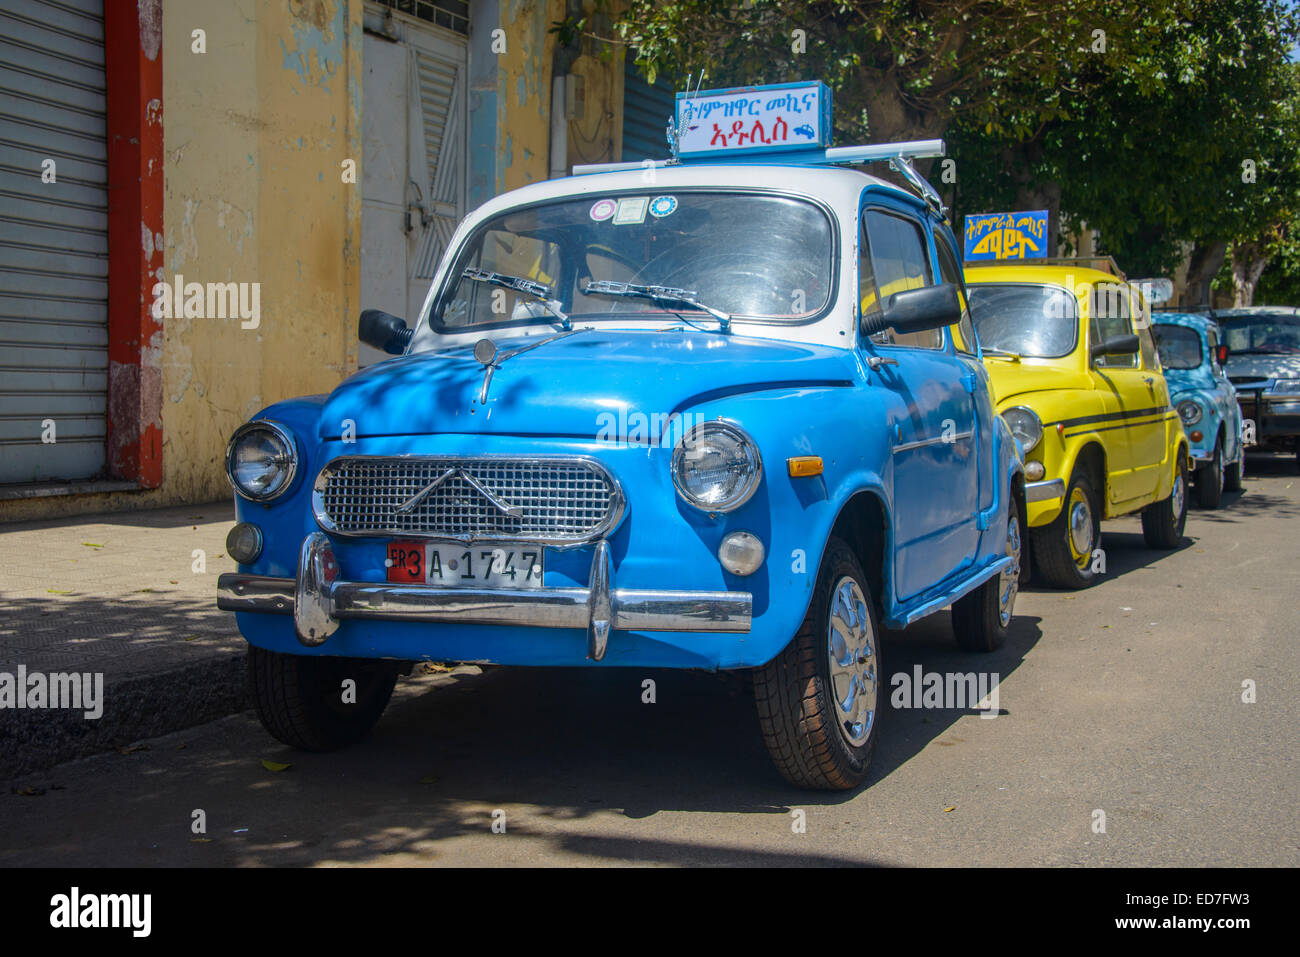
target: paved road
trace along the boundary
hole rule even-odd
[[[466,668],[408,679],[370,740],[334,756],[297,754],[277,744],[248,712],[149,742],[147,749],[83,759],[17,782],[37,794],[0,794],[0,864],[337,865],[691,864],[1092,865],[1300,865],[1296,635],[1300,542],[1300,482],[1292,458],[1256,462],[1245,491],[1216,513],[1192,512],[1186,548],[1165,555],[1145,550],[1136,518],[1106,524],[1107,577],[1080,594],[1037,590],[1021,595],[1012,639],[998,654],[978,659],[953,650],[946,613],[884,644],[884,661],[890,672],[993,670],[1001,675],[999,718],[941,710],[888,710],[869,786],[853,794],[806,793],[787,787],[770,769],[743,680],[696,674]],[[204,841],[190,831],[195,808],[207,814]],[[657,703],[641,703],[642,680],[657,680]],[[1242,703],[1245,681],[1255,682],[1256,703]],[[505,834],[490,829],[497,810],[504,812]],[[262,767],[262,759],[292,764],[279,773]],[[1105,833],[1094,832],[1098,810],[1105,813]]]

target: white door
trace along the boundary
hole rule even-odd
[[[401,16],[389,20],[391,40],[366,31],[363,42],[363,105],[361,309],[382,309],[415,325],[434,273],[455,227],[464,213],[466,164],[466,49],[463,37]],[[367,365],[387,356],[363,344],[359,364]]]

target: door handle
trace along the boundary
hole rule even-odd
[[[1148,387],[1153,389],[1155,381],[1154,377],[1149,377],[1144,377],[1144,380],[1148,386]]]
[[[867,365],[874,371],[878,371],[883,365],[898,365],[898,361],[895,359],[876,356],[871,356],[866,359]]]

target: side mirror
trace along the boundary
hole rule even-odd
[[[392,355],[402,355],[413,334],[413,330],[409,329],[404,320],[380,310],[363,310],[360,316],[359,327],[359,338],[361,342]]]
[[[956,284],[947,283],[908,290],[893,294],[887,299],[883,312],[861,318],[861,328],[864,335],[871,335],[892,327],[899,333],[914,333],[940,328],[957,323],[961,318],[961,306]]]
[[[1132,355],[1138,352],[1140,348],[1139,336],[1133,334],[1117,336],[1091,347],[1090,354],[1093,359],[1103,356],[1115,356]]]
[[[1216,350],[1218,363],[1221,365],[1225,364],[1229,355],[1229,347],[1225,344],[1219,344]]]

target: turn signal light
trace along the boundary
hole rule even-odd
[[[823,461],[821,457],[815,456],[788,457],[787,462],[788,473],[790,477],[809,477],[819,475],[823,473]]]

